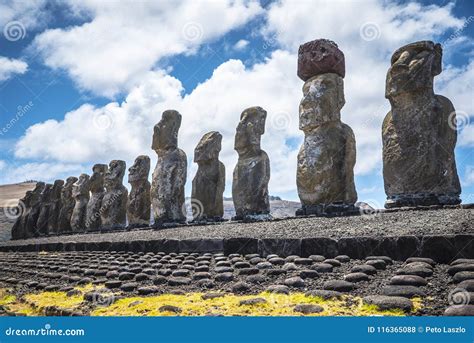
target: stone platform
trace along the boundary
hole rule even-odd
[[[126,231],[45,237],[25,240],[11,241],[0,244],[0,251],[6,252],[11,251],[125,251],[136,252],[197,253],[252,254],[257,253],[264,257],[270,254],[282,256],[296,255],[305,257],[316,254],[324,255],[329,258],[339,255],[346,255],[352,258],[361,259],[371,255],[385,255],[399,261],[414,256],[429,257],[440,263],[449,263],[458,258],[474,258],[474,210],[469,207],[463,208],[425,209],[378,212],[348,217],[325,218],[317,217],[291,218],[262,222],[247,223],[237,222],[226,222],[209,225],[183,225],[159,229],[148,228]]]

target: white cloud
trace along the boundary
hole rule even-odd
[[[79,87],[97,94],[111,97],[120,92],[127,91],[133,86],[139,84],[148,71],[154,67],[162,58],[184,53],[193,53],[204,43],[214,40],[229,31],[242,25],[262,11],[257,1],[230,0],[222,1],[161,1],[131,2],[88,1],[84,2],[70,1],[75,14],[85,13],[92,19],[81,25],[62,29],[50,29],[36,37],[33,46],[42,56],[46,65],[54,69],[65,70]]]
[[[18,21],[22,24],[26,31],[37,29],[44,26],[50,18],[50,13],[46,8],[47,1],[45,0],[24,1],[10,0],[3,0],[0,4],[0,28],[3,29],[6,24],[12,21]]]
[[[38,162],[34,162],[32,163],[27,163],[19,165],[6,164],[1,168],[2,172],[0,179],[0,184],[10,184],[32,180],[51,182],[59,178],[64,179],[71,175],[77,175],[84,170],[84,166],[76,164]]]
[[[467,165],[465,171],[463,179],[462,177],[462,182],[463,186],[467,186],[474,185],[474,166],[472,165]]]
[[[6,162],[2,160],[0,160],[0,171],[4,169],[6,166]]]
[[[9,79],[12,75],[17,74],[22,74],[26,72],[28,68],[28,67],[27,63],[17,59],[11,59],[1,56],[0,57],[0,82]]]
[[[244,50],[248,45],[249,43],[249,41],[244,39],[240,39],[234,46],[234,49],[238,51]]]

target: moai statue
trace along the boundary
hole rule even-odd
[[[84,232],[85,230],[87,207],[90,196],[90,179],[89,175],[85,174],[80,174],[78,181],[75,182],[72,188],[72,195],[75,201],[75,205],[72,213],[71,220],[71,227],[73,232],[76,233]]]
[[[236,131],[234,148],[239,155],[237,164],[233,172],[232,194],[236,215],[234,220],[264,220],[271,219],[268,189],[268,185],[270,178],[270,164],[268,156],[261,148],[260,144],[261,138],[265,131],[265,122],[267,113],[262,107],[252,107],[244,110],[241,115]]]
[[[61,206],[61,194],[64,183],[64,180],[55,180],[52,188],[51,195],[51,205],[49,210],[48,225],[48,234],[50,235],[58,233],[59,223],[58,223]]]
[[[48,223],[50,211],[52,204],[52,200],[51,196],[52,196],[53,184],[46,184],[41,194],[41,199],[40,212],[38,217],[37,226],[36,224],[37,229],[36,236],[46,236],[48,233]]]
[[[198,164],[198,169],[192,183],[192,195],[191,204],[194,220],[205,220],[218,221],[222,219],[224,213],[223,206],[223,195],[225,187],[225,165],[218,159],[221,148],[222,136],[219,132],[213,131],[204,135],[195,149],[194,154],[194,162]]]
[[[41,195],[45,186],[45,182],[37,182],[32,192],[29,204],[28,217],[26,220],[25,233],[25,238],[29,238],[34,237],[38,235],[37,224],[38,218],[40,214],[41,206]]]
[[[66,233],[70,233],[72,231],[71,224],[71,218],[75,205],[75,201],[72,195],[72,191],[74,183],[79,179],[75,177],[67,177],[66,182],[61,191],[61,207],[58,220],[58,234]]]
[[[27,191],[24,197],[20,199],[18,207],[20,210],[19,215],[16,220],[11,230],[12,240],[16,240],[26,238],[26,234],[25,230],[29,212],[30,208],[31,198],[32,200],[33,191]]]
[[[455,110],[450,100],[443,96],[435,94],[433,88],[433,78],[441,73],[442,46],[429,41],[420,41],[401,47],[393,54],[387,75],[385,97],[390,100],[391,110],[384,119],[382,130],[383,152],[383,171],[385,190],[387,195],[386,208],[409,206],[444,205],[460,204],[461,189],[456,168],[454,151],[457,138],[455,122]]]
[[[303,98],[300,103],[299,110],[299,128],[305,133],[304,141],[298,154],[297,173],[297,188],[302,207],[295,215],[322,215],[333,214],[340,215],[356,213],[357,209],[354,205],[357,199],[357,194],[355,189],[353,169],[356,161],[356,147],[354,134],[351,128],[342,122],[340,112],[345,103],[343,84],[345,73],[344,55],[334,42],[324,39],[319,39],[301,45],[298,52],[298,75],[305,83],[303,87]]]
[[[156,166],[152,177],[151,198],[155,223],[157,225],[168,222],[185,222],[186,219],[184,203],[185,199],[184,187],[186,182],[187,162],[186,154],[182,150],[178,148],[178,133],[181,123],[181,116],[178,111],[168,110],[162,113],[162,118],[159,123],[155,125],[153,137],[152,148],[157,154],[158,157]]]
[[[133,227],[146,226],[150,225],[151,202],[150,197],[151,184],[148,179],[150,168],[150,157],[143,155],[136,157],[133,166],[129,168],[128,182],[131,184],[131,190],[129,196],[127,207],[127,214],[129,227]]]
[[[102,205],[102,201],[105,194],[104,182],[104,178],[109,166],[105,164],[95,164],[92,169],[93,173],[89,181],[91,195],[87,205],[86,214],[85,226],[87,231],[95,231],[99,230],[101,226],[101,222],[100,217],[101,217],[100,210]]]
[[[123,178],[125,173],[126,167],[125,161],[119,160],[112,160],[109,165],[109,167],[105,175],[104,181],[106,192],[103,198],[100,210],[101,218],[101,227],[105,229],[116,229],[126,227],[126,209],[128,194],[128,190],[123,185]]]

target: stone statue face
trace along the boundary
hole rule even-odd
[[[237,127],[236,131],[234,149],[238,151],[238,152],[243,151],[250,147],[260,148],[261,135],[263,135],[265,131],[265,123],[267,112],[263,108],[259,107],[252,107],[243,111],[240,118],[240,121]]]
[[[89,182],[90,177],[86,174],[81,174],[78,180],[74,183],[73,188],[73,196],[84,195],[88,194],[90,189]]]
[[[148,156],[142,155],[136,158],[134,163],[129,169],[129,174],[128,178],[130,183],[142,180],[144,180],[148,179],[150,168],[150,159]]]
[[[72,193],[71,194],[74,183],[78,181],[77,177],[69,177],[66,179],[66,183],[64,186],[61,191],[61,198],[64,199],[70,198]]]
[[[27,191],[24,197],[19,200],[22,202],[23,202],[25,208],[29,208],[31,206],[31,202],[33,197],[34,196],[33,191]]]
[[[435,44],[429,41],[422,41],[420,42],[412,43],[398,49],[393,55],[391,61],[391,66],[388,71],[386,81],[386,99],[400,94],[413,92],[420,89],[433,89],[433,78],[441,72],[442,49],[440,44]]]
[[[41,200],[42,202],[46,202],[51,200],[51,198],[53,186],[52,184],[46,184],[41,194]]]
[[[343,85],[343,80],[339,75],[332,73],[326,73],[314,77],[310,79],[304,84],[303,91],[303,98],[300,103],[299,129],[305,131],[309,131],[325,123],[340,120],[340,111],[345,103]]]
[[[109,167],[105,175],[105,187],[112,188],[122,185],[123,178],[125,173],[126,165],[125,161],[119,160],[114,160],[110,162]]]
[[[45,187],[45,183],[43,182],[38,182],[33,190],[31,195],[30,202],[31,207],[35,206],[39,204],[42,198],[42,193]]]
[[[105,173],[107,172],[108,166],[104,164],[95,164],[92,169],[93,173],[89,180],[90,186],[90,190],[94,192],[95,191],[100,192],[98,191],[103,191],[104,187],[104,181]]]
[[[211,132],[207,133],[203,136],[198,144],[195,149],[194,154],[194,162],[198,163],[202,161],[206,161],[218,159],[219,153],[221,149],[222,135],[216,131]]]
[[[56,200],[60,199],[62,190],[64,183],[64,181],[62,180],[55,180],[52,191],[52,199]]]
[[[172,110],[168,110],[163,113],[162,118],[154,127],[154,131],[152,145],[152,149],[156,151],[166,149],[177,148],[177,143],[178,133],[181,123],[181,115],[176,111]]]

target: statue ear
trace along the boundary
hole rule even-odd
[[[432,75],[435,76],[441,73],[442,69],[442,47],[438,42],[434,47],[434,56],[432,68]]]

